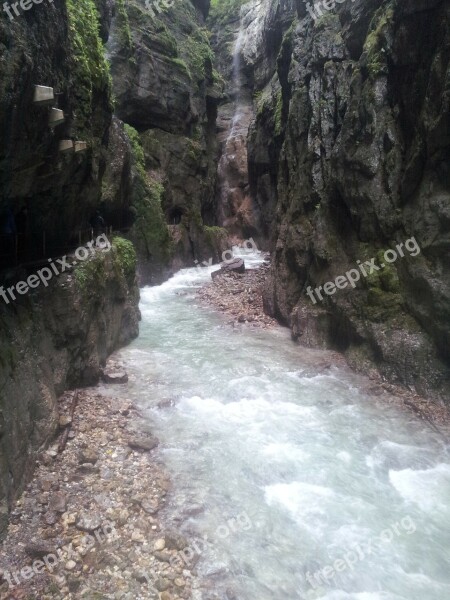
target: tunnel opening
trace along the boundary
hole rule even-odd
[[[174,207],[169,211],[168,216],[168,223],[171,225],[179,225],[181,222],[184,212],[180,207]]]

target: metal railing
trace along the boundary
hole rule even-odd
[[[12,267],[25,266],[44,259],[60,257],[86,244],[103,233],[110,237],[115,233],[120,233],[120,231],[114,231],[111,225],[98,230],[92,228],[80,229],[74,232],[72,231],[68,234],[66,242],[62,242],[62,237],[60,233],[58,236],[52,235],[45,231],[38,235],[34,233],[26,234],[22,233],[8,234],[0,234],[0,269]]]

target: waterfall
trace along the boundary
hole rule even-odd
[[[234,45],[233,54],[233,84],[234,88],[235,108],[235,112],[239,110],[239,105],[241,98],[241,89],[242,85],[241,76],[241,53],[245,34],[243,26],[241,19],[240,25],[239,32],[236,40]]]
[[[243,74],[242,51],[245,43],[246,31],[243,20],[243,10],[241,16],[239,28],[233,49],[232,60],[232,80],[229,94],[231,102],[219,109],[219,118],[224,124],[222,138],[222,152],[218,167],[218,195],[217,200],[219,219],[219,224],[227,228],[231,234],[241,238],[245,237],[245,232],[252,227],[252,212],[248,194],[247,141],[248,130],[253,114],[253,109],[250,95],[246,93],[246,80]]]

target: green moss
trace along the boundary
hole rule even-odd
[[[365,41],[363,51],[365,66],[369,75],[373,78],[383,74],[387,73],[386,52],[385,46],[386,44],[386,36],[393,19],[394,11],[392,4],[388,4],[381,7],[375,14],[369,26],[369,32]]]
[[[398,293],[400,292],[400,286],[397,271],[393,264],[387,264],[385,259],[383,250],[379,250],[375,255],[375,262],[377,266],[384,264],[385,266],[379,270],[369,273],[365,280],[367,282],[367,286],[372,289],[377,288],[385,292]]]
[[[106,282],[106,276],[104,266],[104,257],[101,255],[95,255],[94,257],[86,261],[80,263],[74,270],[74,277],[77,287],[84,293],[88,293],[89,296],[95,296],[101,294]]]
[[[226,229],[221,227],[215,226],[203,226],[203,234],[205,242],[209,248],[211,255],[216,255],[219,250],[224,247],[224,244],[228,238],[228,233]]]
[[[129,51],[133,50],[133,44],[131,31],[129,21],[128,15],[125,4],[125,0],[116,0],[116,9],[117,13],[116,20],[116,24],[118,31],[118,35],[121,46],[125,49]]]
[[[136,273],[137,259],[135,248],[132,242],[124,238],[118,236],[113,238],[112,243],[112,248],[114,255],[114,264],[123,274],[128,281],[133,281]]]
[[[224,25],[228,23],[233,16],[238,16],[241,6],[249,0],[211,0],[209,18],[210,22]]]
[[[326,12],[321,16],[314,22],[316,31],[319,32],[326,30],[330,28],[334,25],[340,26],[340,21],[339,17],[336,13],[332,12]]]
[[[67,0],[69,36],[73,60],[72,77],[72,90],[77,102],[76,113],[76,125],[89,139],[91,128],[91,122],[93,110],[93,98],[106,93],[111,105],[111,79],[107,62],[104,55],[104,51],[99,32],[99,16],[94,0]]]
[[[176,65],[180,67],[189,75],[190,75],[189,69],[188,68],[184,60],[180,58],[176,57],[178,58],[172,58],[171,61]]]
[[[365,284],[367,288],[367,298],[366,315],[369,320],[375,322],[386,322],[394,318],[398,320],[401,314],[401,309],[403,301],[400,291],[400,285],[396,269],[393,264],[387,264],[384,258],[384,250],[380,250],[376,251],[373,247],[367,246],[363,252],[366,256],[365,260],[369,260],[370,254],[375,257],[375,263],[377,266],[386,265],[380,269],[368,274],[364,279]]]
[[[136,129],[129,125],[125,123],[124,128],[126,133],[129,139],[131,146],[132,153],[134,166],[138,172],[142,177],[145,177],[145,160],[144,151],[140,139],[139,134]]]
[[[296,17],[291,24],[289,28],[284,35],[282,41],[277,59],[277,67],[279,70],[283,62],[289,61],[292,54],[293,46],[294,35],[296,27],[298,23]]]
[[[192,80],[203,80],[212,75],[212,68],[214,57],[209,41],[208,31],[204,28],[196,27],[193,32],[178,43],[178,48],[180,53],[187,63],[189,72]]]
[[[226,229],[222,227],[214,226],[204,226],[204,232],[207,239],[211,240],[215,240],[219,238],[224,238],[228,237],[228,233]]]
[[[144,152],[138,132],[131,126],[125,124],[125,130],[129,138],[132,151],[132,161],[136,176],[133,187],[132,204],[136,212],[136,217],[132,234],[138,248],[147,258],[165,261],[169,258],[172,250],[170,238],[161,205],[164,192],[164,186],[146,173]]]
[[[283,103],[282,90],[280,89],[277,94],[276,104],[275,108],[274,117],[274,131],[275,135],[280,135],[282,131],[282,125]]]

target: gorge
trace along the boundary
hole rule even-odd
[[[450,171],[450,4],[445,0],[329,0],[315,19],[303,0],[178,0],[154,3],[143,0],[57,0],[31,4],[12,19],[5,8],[0,17],[0,152],[1,284],[6,290],[66,254],[73,268],[8,304],[0,300],[0,536],[6,537],[12,512],[50,444],[62,434],[58,400],[65,391],[98,384],[108,357],[116,351],[131,381],[117,390],[103,384],[99,393],[136,404],[160,440],[159,455],[175,484],[163,518],[189,536],[210,536],[238,514],[250,518],[248,532],[214,542],[199,561],[200,579],[210,582],[191,597],[201,599],[295,600],[304,598],[441,600],[448,596],[448,495],[450,490],[447,415],[450,385]],[[194,269],[194,265],[219,263],[224,251],[249,239],[262,253],[243,257],[248,267],[256,267],[271,255],[261,299],[266,314],[282,326],[265,331],[251,314],[253,291],[236,289],[237,301],[246,294],[246,310],[226,320],[200,304],[194,291],[211,280],[211,267]],[[349,544],[365,543],[408,516],[416,527],[414,534],[403,531],[381,554],[345,568],[332,585],[320,573],[349,551]],[[83,265],[74,253],[102,230],[112,241],[110,253],[94,248]],[[359,273],[355,285],[338,286],[339,279],[354,269]],[[312,301],[307,290],[328,289],[335,288]],[[164,600],[191,596],[170,588]],[[48,597],[79,598],[76,591]],[[388,259],[387,250],[397,249],[396,259]],[[305,575],[319,573],[310,585]]]

